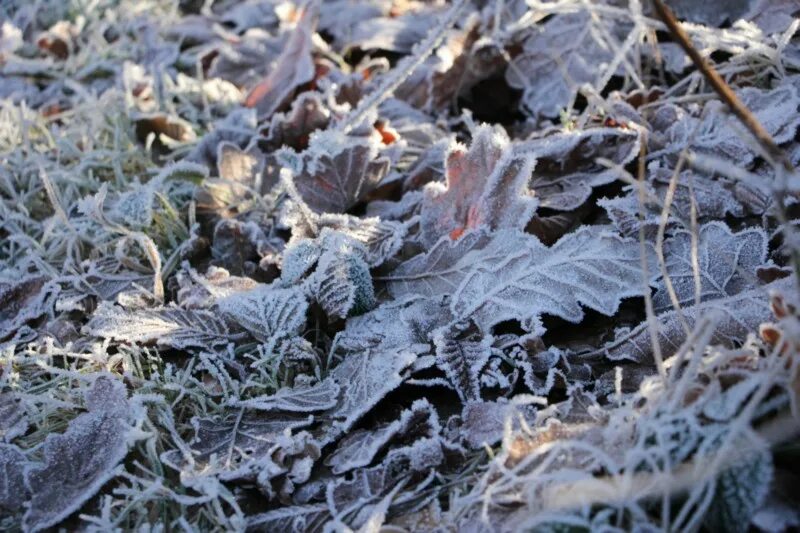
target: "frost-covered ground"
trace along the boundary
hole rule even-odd
[[[756,141],[694,66],[649,3],[637,0],[361,0],[286,1],[13,0],[0,3],[0,530],[273,531],[783,531],[800,525],[798,487],[800,310],[796,272],[800,189],[800,5],[794,0],[672,0],[695,49],[712,63],[778,148]]]

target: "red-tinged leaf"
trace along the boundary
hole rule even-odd
[[[534,162],[533,156],[514,152],[504,131],[486,126],[480,126],[476,131],[469,149],[459,145],[451,147],[446,157],[446,184],[432,183],[426,187],[422,210],[422,241],[431,246],[442,236],[448,235],[455,241],[467,230],[483,227],[494,229],[506,227],[522,228],[530,219],[538,203],[527,193],[527,182],[530,177]]]

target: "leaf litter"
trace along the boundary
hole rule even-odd
[[[440,531],[597,530],[784,531],[800,522],[797,497],[785,488],[797,477],[800,311],[796,262],[800,150],[800,8],[787,1],[671,2],[694,47],[709,60],[787,156],[781,165],[737,121],[659,21],[650,2],[609,0],[297,1],[260,0],[45,2],[2,4],[0,20],[0,530]]]

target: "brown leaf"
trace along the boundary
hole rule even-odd
[[[316,71],[311,54],[312,42],[312,37],[318,21],[318,6],[316,2],[312,2],[304,7],[297,24],[274,68],[270,74],[250,91],[245,100],[245,106],[255,108],[260,119],[268,118],[285,103],[297,87],[312,80]]]

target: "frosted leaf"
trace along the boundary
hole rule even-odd
[[[146,287],[152,284],[152,275],[143,275],[142,273],[122,268],[116,261],[108,260],[104,261],[88,261],[81,264],[85,272],[67,279],[72,287],[62,291],[56,303],[56,310],[62,310],[72,302],[83,299],[88,295],[92,295],[103,301],[114,301],[119,294],[134,289],[137,285]]]
[[[336,509],[351,509],[356,512],[348,522],[354,527],[359,527],[368,519],[377,503],[383,496],[396,489],[401,482],[405,482],[405,486],[408,496],[413,496],[418,489],[424,488],[430,478],[428,474],[445,460],[440,438],[429,438],[423,437],[406,446],[390,450],[381,464],[374,467],[355,470],[350,476],[338,478],[335,482],[329,484],[326,493],[326,499],[333,502]]]
[[[270,73],[286,44],[287,34],[283,33],[278,35],[273,32],[266,31],[263,27],[249,29],[234,42],[223,41],[216,47],[217,55],[212,59],[208,72],[208,79],[220,78],[230,82],[239,87],[252,88]],[[236,8],[236,6],[226,7],[226,12]]]
[[[436,322],[442,320],[442,308],[437,304],[423,300],[409,300],[385,304],[366,314],[348,320],[344,331],[337,334],[331,352],[343,359],[329,374],[340,385],[342,392],[340,401],[332,415],[343,420],[337,424],[342,431],[346,431],[387,394],[400,385],[403,380],[402,372],[413,364],[419,354],[428,351],[427,332],[436,327]]]
[[[303,92],[293,101],[289,111],[285,113],[276,113],[271,119],[266,142],[275,147],[288,146],[297,150],[305,149],[308,145],[310,136],[314,131],[326,128],[331,120],[331,111],[322,101],[320,93],[312,92]]]
[[[800,11],[800,8],[794,0],[757,0],[749,2],[752,6],[750,11],[744,18],[750,20],[758,26],[765,34],[770,35],[777,33],[784,33],[791,25]]]
[[[234,32],[239,33],[254,27],[271,28],[275,27],[279,20],[274,2],[258,0],[256,1],[247,1],[230,5],[219,6],[220,10],[217,12],[217,6],[213,6],[212,10],[218,13],[218,19],[226,25],[231,27]]]
[[[669,5],[677,17],[692,22],[714,26],[718,26],[727,20],[732,23],[743,16],[754,2],[754,0],[714,0],[702,2],[697,2],[693,0],[671,0]]]
[[[443,371],[463,402],[480,399],[480,388],[479,377],[492,352],[491,347],[493,340],[491,336],[482,336],[475,325],[468,323],[456,323],[434,331],[433,340],[436,350],[436,365]]]
[[[237,145],[227,142],[221,142],[218,147],[217,164],[217,169],[221,182],[220,187],[227,185],[230,189],[228,196],[214,195],[215,200],[226,206],[234,203],[236,199],[244,197],[248,191],[244,187],[236,188],[237,184],[241,184],[251,189],[257,189],[257,180],[264,167],[264,155],[256,146],[252,146],[245,150],[240,149]],[[208,186],[208,180],[204,185]]]
[[[473,80],[469,75],[468,67],[471,57],[471,51],[479,35],[477,24],[464,30],[451,30],[445,38],[443,43],[394,91],[395,97],[404,101],[421,110],[431,112],[444,110],[452,106],[459,94],[470,89],[470,84]]]
[[[515,149],[530,152],[538,159],[529,185],[540,202],[540,207],[564,211],[570,211],[577,208],[589,198],[593,188],[615,181],[618,175],[617,171],[595,162],[599,158],[607,159],[620,166],[625,166],[638,155],[640,143],[638,132],[615,128],[596,128],[577,132],[565,132],[519,143]]]
[[[290,533],[322,532],[326,523],[331,519],[330,512],[327,505],[323,504],[286,506],[263,513],[247,517],[247,530],[272,531],[278,531]]]
[[[312,48],[312,38],[315,31],[319,15],[317,3],[310,3],[303,7],[296,26],[290,35],[279,58],[267,77],[250,91],[244,102],[247,107],[255,108],[260,119],[269,117],[285,103],[297,87],[314,79],[315,69],[311,54]]]
[[[750,147],[751,143],[735,129],[731,127],[731,121],[737,120],[727,114],[723,103],[715,99],[707,104],[703,111],[703,119],[687,115],[671,125],[665,132],[666,147],[662,150],[654,152],[651,157],[666,153],[675,154],[688,147],[700,153],[728,160],[733,164],[739,166],[747,166],[752,163],[756,155]],[[765,91],[750,87],[737,91],[738,96],[778,144],[786,142],[792,139],[800,122],[798,111],[800,101],[796,88],[788,82],[773,89]]]
[[[28,416],[25,408],[25,404],[19,396],[13,392],[0,393],[0,442],[10,442],[15,438],[25,434],[29,426]]]
[[[125,398],[124,386],[113,378],[100,375],[86,394],[89,411],[72,420],[63,434],[48,434],[43,445],[43,464],[26,470],[25,481],[31,493],[30,505],[23,519],[23,527],[30,531],[37,531],[56,525],[81,507],[86,501],[97,493],[103,485],[117,474],[116,466],[124,459],[128,452],[129,421],[141,415],[138,410],[132,409]],[[106,403],[101,401],[106,395],[111,402]]]
[[[209,311],[196,309],[183,309],[176,307],[165,307],[153,309],[126,310],[118,306],[104,302],[97,308],[85,330],[92,335],[129,342],[144,343],[155,343],[159,346],[167,346],[178,349],[195,348],[204,348],[227,344],[231,339],[231,334],[226,323],[215,313]]]
[[[341,234],[323,232],[322,245],[325,249],[318,261],[317,269],[309,279],[309,289],[313,297],[330,317],[346,318],[350,314],[360,314],[376,306],[374,292],[369,267],[363,258],[365,252],[361,246]]]
[[[483,231],[470,231],[457,240],[442,237],[426,254],[420,254],[402,263],[394,270],[387,275],[376,279],[385,282],[390,294],[395,298],[410,294],[450,294],[455,292],[465,275],[459,265],[463,258],[470,254],[487,246],[491,241],[490,235]]]
[[[0,510],[4,510],[12,514],[17,514],[21,512],[23,504],[26,500],[27,490],[24,483],[24,468],[27,462],[26,458],[20,449],[13,445],[0,443]]]
[[[250,109],[239,108],[230,112],[222,119],[214,123],[212,130],[205,134],[186,157],[187,161],[200,163],[213,168],[217,164],[218,147],[221,142],[226,141],[241,147],[246,146],[255,134],[257,121],[255,112]]]
[[[108,203],[108,211],[106,214],[109,220],[130,229],[137,230],[142,230],[147,228],[152,224],[153,216],[153,203],[155,199],[155,182],[152,181],[144,185],[136,185],[134,189],[123,193]]]
[[[366,216],[371,217],[377,217],[384,221],[394,220],[397,221],[415,221],[414,217],[419,213],[424,196],[421,191],[409,191],[403,195],[402,199],[396,202],[379,200],[373,201],[368,204]]]
[[[184,308],[208,308],[213,306],[221,299],[256,288],[259,284],[255,280],[245,277],[231,276],[226,269],[211,266],[202,276],[190,268],[186,271],[178,273],[176,277],[180,288],[177,292],[177,303]]]
[[[644,218],[640,220],[640,199],[637,191],[632,191],[623,196],[612,198],[602,198],[596,203],[605,210],[613,226],[623,235],[627,237],[637,237],[641,226],[645,226],[645,236],[649,239],[654,239],[657,233],[661,210],[658,204],[654,199],[655,192],[649,187],[647,187],[649,194],[644,201]]]
[[[766,452],[755,452],[747,456],[738,464],[721,473],[717,480],[714,496],[703,522],[710,531],[725,531],[746,533],[750,528],[750,522],[769,492],[769,486],[772,479],[774,470],[770,453]]]
[[[461,416],[462,420],[461,434],[465,445],[471,449],[478,449],[494,445],[502,439],[506,419],[514,416],[514,409],[509,403],[502,401],[475,401],[466,403]]]
[[[718,421],[728,421],[738,414],[749,397],[755,392],[759,385],[757,381],[745,379],[729,387],[716,396],[711,397],[707,403],[703,406],[703,415],[711,420]]]
[[[292,337],[298,335],[305,324],[308,304],[301,290],[297,288],[282,289],[267,285],[262,285],[257,288],[222,299],[218,303],[220,310],[251,333],[255,338],[264,342],[269,342],[282,337]]]
[[[235,409],[224,415],[192,419],[192,424],[195,430],[195,437],[189,444],[191,449],[192,457],[183,457],[179,450],[169,451],[162,455],[162,460],[172,467],[181,471],[183,483],[191,486],[195,480],[195,476],[217,475],[220,480],[226,481],[242,479],[254,480],[260,470],[270,462],[269,455],[281,437],[287,431],[306,427],[312,423],[313,416],[299,413],[265,412],[248,413],[243,409]]]
[[[347,136],[335,131],[325,131],[312,134],[308,149],[298,155],[288,150],[280,152],[278,158],[284,166],[295,168],[294,181],[299,192],[307,204],[316,212],[342,213],[353,206],[378,185],[389,170],[390,160],[386,157],[379,154],[379,143],[372,137]]]
[[[126,387],[122,381],[109,374],[99,374],[95,378],[91,386],[84,392],[84,398],[86,407],[89,411],[96,412],[103,412],[107,414],[115,414],[121,417],[128,416],[127,410],[129,406]]]
[[[700,300],[704,301],[723,298],[734,295],[751,288],[757,284],[756,270],[766,262],[768,236],[759,228],[749,228],[734,234],[724,223],[714,221],[702,226],[699,232],[698,255],[699,273],[701,284]],[[681,306],[695,301],[695,285],[692,261],[692,239],[690,231],[678,231],[663,244],[666,268]],[[659,275],[660,283],[659,287],[652,299],[657,312],[672,308],[671,300],[663,281]]]
[[[771,289],[780,290],[789,289],[794,281],[790,277],[765,286],[749,290],[728,298],[708,301],[695,306],[683,307],[682,314],[691,330],[699,318],[708,315],[717,317],[716,328],[708,344],[714,345],[733,346],[736,342],[740,342],[751,332],[757,330],[760,324],[771,320],[772,314],[768,304],[767,291]],[[611,360],[620,360],[627,359],[639,362],[648,362],[652,360],[652,347],[647,321],[632,329],[619,331],[615,340],[607,344],[601,351]],[[674,354],[686,338],[686,333],[678,315],[675,311],[660,314],[657,318],[659,331],[658,338],[662,352],[666,355]]]
[[[369,16],[357,20],[364,21],[355,25],[352,33],[341,37],[347,39],[347,46],[356,46],[364,50],[378,49],[392,52],[407,53],[411,52],[415,44],[423,40],[434,25],[441,14],[440,10],[427,9],[423,11],[410,11],[395,17],[381,17]],[[353,21],[348,14],[347,22]]]
[[[334,407],[338,401],[340,388],[333,380],[327,379],[311,386],[303,386],[287,387],[280,389],[273,395],[259,396],[243,400],[232,402],[233,406],[262,411],[276,411],[306,413],[325,410]]]
[[[310,273],[311,273],[322,253],[322,246],[318,241],[306,238],[302,238],[288,244],[284,254],[281,266],[281,281],[288,285],[297,284]]]
[[[236,219],[224,218],[218,221],[214,228],[211,250],[212,256],[217,264],[225,268],[235,275],[241,275],[252,271],[259,257],[259,251],[268,250],[271,244],[262,229],[254,221],[244,222]]]
[[[745,216],[745,210],[741,201],[737,198],[730,185],[723,181],[713,179],[701,174],[695,174],[690,171],[683,171],[678,179],[672,203],[673,212],[684,220],[689,222],[691,205],[693,195],[697,208],[697,214],[700,219],[723,218],[728,214],[740,217]],[[667,168],[654,168],[650,177],[660,197],[665,199],[673,171]]]
[[[40,276],[27,276],[18,281],[10,281],[0,280],[0,340],[4,339],[13,334],[21,327],[28,322],[36,319],[49,311],[53,304],[53,296],[57,294],[58,287],[48,282],[47,278]]]
[[[535,161],[531,154],[517,154],[510,148],[508,137],[502,129],[482,125],[476,131],[469,149],[459,145],[452,146],[446,158],[446,184],[432,183],[425,187],[421,215],[421,239],[424,244],[432,246],[444,235],[456,240],[465,232],[471,229],[486,227],[493,230],[503,228],[523,228],[534,212],[538,202],[527,194],[526,186]]]
[[[328,228],[342,233],[355,241],[364,245],[364,259],[371,268],[377,267],[395,255],[401,248],[408,231],[408,226],[402,223],[383,220],[379,217],[360,218],[348,215],[322,214],[316,223],[320,229]]]
[[[439,433],[440,429],[437,415],[432,405],[426,399],[421,399],[414,402],[410,408],[403,411],[398,419],[391,423],[380,426],[373,430],[362,429],[352,432],[342,439],[332,454],[325,461],[325,465],[330,466],[334,474],[338,475],[353,469],[369,465],[377,455],[395,439],[409,440],[422,437],[433,438]]]
[[[620,238],[599,227],[584,227],[565,236],[548,249],[535,238],[514,230],[496,231],[489,239],[476,235],[473,242],[482,247],[447,256],[456,258],[455,262],[442,261],[436,264],[436,269],[430,269],[425,257],[402,264],[386,278],[390,291],[397,296],[408,293],[441,295],[452,294],[451,309],[455,317],[473,317],[483,331],[504,320],[519,320],[531,331],[540,331],[539,318],[544,312],[577,323],[583,318],[582,304],[607,315],[615,313],[621,299],[641,294],[641,275],[638,243]],[[440,244],[428,254],[435,260],[438,249],[444,245]]]
[[[512,60],[506,72],[506,79],[510,86],[523,90],[522,105],[525,111],[533,115],[555,116],[573,100],[580,86],[585,83],[593,83],[600,73],[599,66],[605,66],[613,60],[614,54],[607,40],[600,37],[601,33],[594,29],[593,15],[585,11],[577,13],[560,14],[545,23],[532,26],[530,36],[525,40],[522,53]]]
[[[342,390],[340,401],[334,412],[334,416],[341,420],[338,424],[341,431],[346,431],[364,414],[368,411],[390,392],[400,385],[403,379],[401,372],[413,363],[417,354],[412,349],[399,346],[386,347],[379,345],[372,347],[365,347],[362,351],[349,354],[329,375],[338,383]]]

